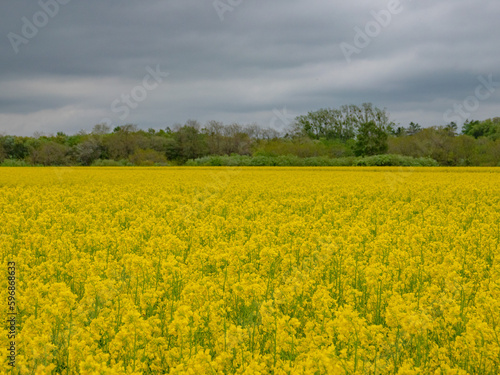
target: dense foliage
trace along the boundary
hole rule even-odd
[[[227,156],[234,155],[253,157],[250,162],[235,163],[239,165],[275,165],[275,158],[287,159],[277,164],[294,165],[356,165],[357,161],[349,162],[354,156],[363,157],[386,154],[395,154],[407,157],[433,159],[440,165],[453,166],[500,166],[500,117],[483,121],[467,121],[459,135],[456,124],[423,128],[413,122],[407,127],[395,127],[386,112],[366,102],[360,107],[354,105],[344,106],[339,109],[321,109],[296,118],[287,131],[280,133],[272,129],[263,129],[256,125],[223,124],[213,120],[203,126],[196,121],[191,120],[174,128],[141,130],[137,126],[129,124],[111,129],[105,124],[97,124],[89,134],[83,131],[73,136],[60,132],[55,135],[36,135],[32,137],[0,136],[0,165],[7,166],[39,165],[48,166],[78,165],[87,166],[137,165],[142,166],[182,165],[191,160],[191,165],[206,164],[197,160],[211,160],[208,164],[216,163],[218,159],[228,160]]]

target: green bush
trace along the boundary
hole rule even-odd
[[[99,166],[103,167],[118,166],[116,167],[123,166],[132,166],[133,164],[128,161],[129,160],[123,159],[117,161],[110,159],[98,159],[92,163],[92,166]]]
[[[23,160],[15,159],[5,159],[0,165],[2,167],[27,167],[31,166],[30,164]]]
[[[134,153],[129,156],[129,160],[133,165],[140,166],[164,166],[168,165],[167,159],[165,155],[158,151],[151,149],[136,149]]]
[[[430,158],[418,158],[396,155],[389,155],[378,155],[367,157],[355,157],[331,158],[323,156],[317,157],[301,158],[294,155],[268,156],[261,155],[252,157],[235,155],[227,156],[208,156],[196,159],[189,160],[186,164],[188,166],[438,166],[437,162]]]
[[[376,155],[368,157],[359,158],[355,161],[354,165],[359,166],[438,166],[439,164],[434,160],[430,158],[420,157],[422,158],[415,158],[407,156],[398,155],[390,154],[385,154],[383,155]]]

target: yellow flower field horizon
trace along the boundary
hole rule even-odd
[[[500,374],[500,168],[419,168],[375,167],[363,168],[287,167],[159,167],[48,168],[0,168],[0,250],[5,276],[1,279],[5,317],[9,316],[7,293],[15,278],[15,367],[10,366],[7,356],[12,345],[5,328],[0,340],[1,353],[0,373],[41,374]],[[15,277],[8,273],[8,262],[15,264]]]

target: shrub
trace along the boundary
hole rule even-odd
[[[252,157],[236,155],[226,156],[210,156],[189,160],[185,165],[192,166],[438,166],[437,162],[430,158],[416,158],[398,155],[385,154],[366,157],[356,157],[330,158],[325,156],[301,158],[294,155],[268,156],[261,155]]]
[[[39,148],[32,149],[30,157],[29,157],[32,164],[41,164],[46,166],[55,165],[66,165],[70,164],[69,160],[68,155],[70,148],[64,145],[63,145],[50,141],[41,144]]]
[[[27,167],[31,166],[30,164],[23,160],[15,159],[5,159],[0,165],[0,166],[5,167]]]
[[[164,165],[162,166],[168,165],[166,157],[163,153],[152,149],[137,149],[133,154],[129,156],[129,161],[133,164],[139,166],[147,166]]]
[[[124,159],[117,161],[109,159],[99,159],[95,161],[94,161],[92,165],[93,166],[109,167],[112,166],[132,166],[133,164],[128,161],[129,160]]]
[[[430,158],[420,157],[422,158],[415,158],[407,156],[398,155],[390,154],[385,154],[383,155],[378,155],[356,159],[353,165],[360,166],[438,166],[438,163],[434,160]]]

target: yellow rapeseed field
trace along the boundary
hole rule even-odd
[[[0,168],[0,249],[3,270],[1,284],[4,310],[7,314],[8,262],[15,262],[16,309],[15,368],[9,366],[7,327],[0,337],[0,373],[33,374],[500,374],[500,168],[51,168]]]

